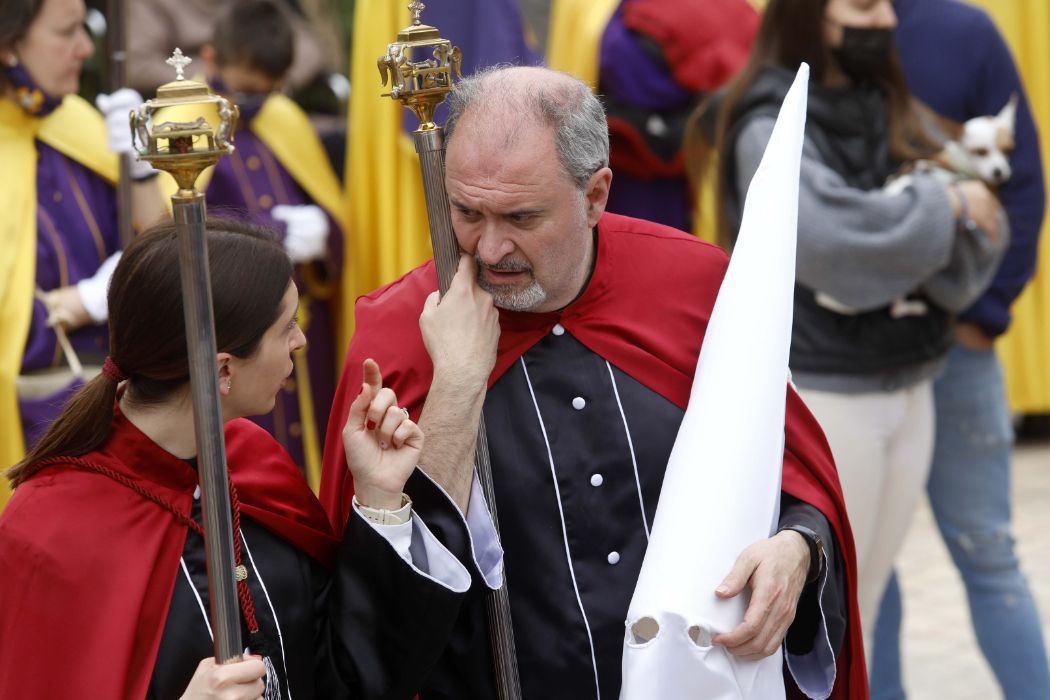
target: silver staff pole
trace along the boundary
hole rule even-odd
[[[190,60],[178,51],[166,61],[176,69],[176,80],[160,87],[156,96],[130,115],[138,156],[172,175],[180,188],[171,198],[179,246],[179,259],[202,504],[203,523],[215,657],[219,663],[241,660],[242,649],[240,611],[237,597],[229,483],[216,368],[216,345],[205,226],[205,196],[194,188],[199,173],[232,151],[232,135],[239,110],[201,83],[185,79],[182,72]]]
[[[408,7],[414,13],[413,24],[399,32],[396,42],[389,44],[387,54],[377,59],[384,86],[389,81],[391,85],[390,97],[399,101],[419,118],[420,124],[412,135],[420,163],[431,238],[440,294],[446,293],[457,270],[460,252],[452,226],[444,178],[444,152],[443,129],[434,123],[434,112],[452,87],[452,71],[460,76],[461,52],[446,39],[441,38],[438,29],[421,23],[422,2],[415,0]],[[486,608],[493,658],[493,668],[499,700],[519,700],[521,695],[508,591],[505,585],[486,596]],[[475,449],[476,471],[498,533],[498,520],[485,425],[483,415],[480,421]]]
[[[126,85],[126,73],[127,53],[126,49],[127,7],[124,0],[107,0],[107,22],[106,39],[108,64],[107,69],[107,86],[110,92],[115,92]],[[117,223],[121,248],[126,248],[134,237],[130,169],[130,154],[123,154],[118,157],[119,173],[116,189],[117,195]]]

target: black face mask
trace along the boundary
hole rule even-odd
[[[233,101],[239,108],[238,126],[243,126],[248,124],[259,112],[265,102],[269,97],[271,93],[250,93],[230,90],[220,77],[216,76],[208,80],[209,85],[213,91],[223,94]]]
[[[891,30],[882,28],[863,28],[844,26],[841,45],[831,50],[839,66],[849,77],[858,82],[869,82],[883,70],[889,60],[892,44]]]

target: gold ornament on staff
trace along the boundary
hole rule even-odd
[[[205,226],[205,196],[194,188],[201,171],[233,151],[232,139],[239,110],[224,98],[213,94],[206,84],[186,79],[182,73],[191,60],[177,48],[166,62],[176,70],[176,79],[160,87],[156,96],[131,113],[132,140],[138,157],[173,176],[180,189],[171,198],[176,231],[179,241],[179,265],[200,483],[209,592],[215,656],[219,663],[240,660],[242,654],[240,612],[234,577],[247,575],[243,566],[235,573],[230,491],[216,369],[216,345]]]
[[[197,178],[204,169],[216,163],[220,157],[233,152],[233,134],[239,114],[238,108],[223,97],[212,93],[207,85],[184,77],[184,70],[192,60],[176,48],[172,56],[165,61],[176,69],[176,79],[158,88],[157,97],[147,102],[131,114],[131,124],[133,143],[140,159],[147,160],[153,167],[171,174],[181,190],[192,191]]]
[[[414,112],[420,121],[420,129],[426,131],[438,128],[433,119],[435,110],[452,88],[454,71],[457,78],[461,77],[461,53],[459,47],[453,47],[449,40],[441,38],[438,29],[421,23],[421,14],[426,5],[417,1],[409,4],[409,9],[414,13],[413,24],[399,32],[397,41],[388,45],[387,54],[379,58],[377,62],[383,85],[391,83],[391,92],[382,94],[400,101]]]
[[[461,252],[452,225],[444,179],[444,130],[434,122],[435,110],[453,88],[453,74],[461,78],[461,52],[434,27],[422,23],[423,3],[415,0],[408,7],[413,13],[413,23],[398,33],[397,39],[377,61],[383,85],[391,84],[390,92],[383,94],[401,102],[415,113],[420,123],[412,135],[420,163],[432,245],[440,293],[445,294],[456,272]],[[505,581],[503,586],[485,597],[486,613],[489,627],[497,694],[500,700],[518,700],[521,695],[508,591]],[[483,416],[479,424],[475,452],[476,472],[498,532],[498,520],[485,425]]]

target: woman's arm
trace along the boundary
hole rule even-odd
[[[945,187],[931,176],[916,174],[912,183],[897,195],[889,195],[880,190],[865,191],[849,186],[840,175],[823,163],[814,145],[807,140],[803,149],[799,188],[797,282],[823,293],[860,312],[879,308],[911,292],[951,264],[957,241],[955,219]],[[757,117],[744,126],[737,140],[735,154],[737,191],[743,196],[759,164],[775,122],[772,117]]]
[[[343,433],[347,462],[355,480],[355,505],[348,519],[333,575],[318,594],[318,687],[320,697],[409,697],[417,691],[444,650],[473,578],[457,557],[435,537],[417,512],[403,523],[389,523],[403,513],[401,496],[416,468],[423,441],[421,431],[398,406],[395,394],[383,386],[378,366],[369,359],[364,366],[365,384],[351,407]],[[443,520],[462,517],[455,503],[432,484],[433,494],[424,495],[430,509],[435,501],[443,500]]]

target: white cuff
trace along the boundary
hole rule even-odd
[[[465,592],[470,588],[471,578],[469,572],[459,561],[431,532],[420,517],[413,512],[411,521],[396,525],[386,525],[373,522],[364,517],[355,498],[352,503],[355,514],[367,523],[386,540],[399,556],[418,574],[454,592],[461,593]],[[421,556],[414,558],[411,549],[416,549]]]
[[[107,297],[110,280],[122,253],[118,251],[112,255],[103,263],[92,277],[81,280],[75,284],[84,307],[95,323],[104,323],[108,318],[108,308]]]
[[[486,584],[494,591],[503,585],[503,551],[476,472],[472,482],[470,499],[466,519],[467,526],[472,542],[475,562]]]

